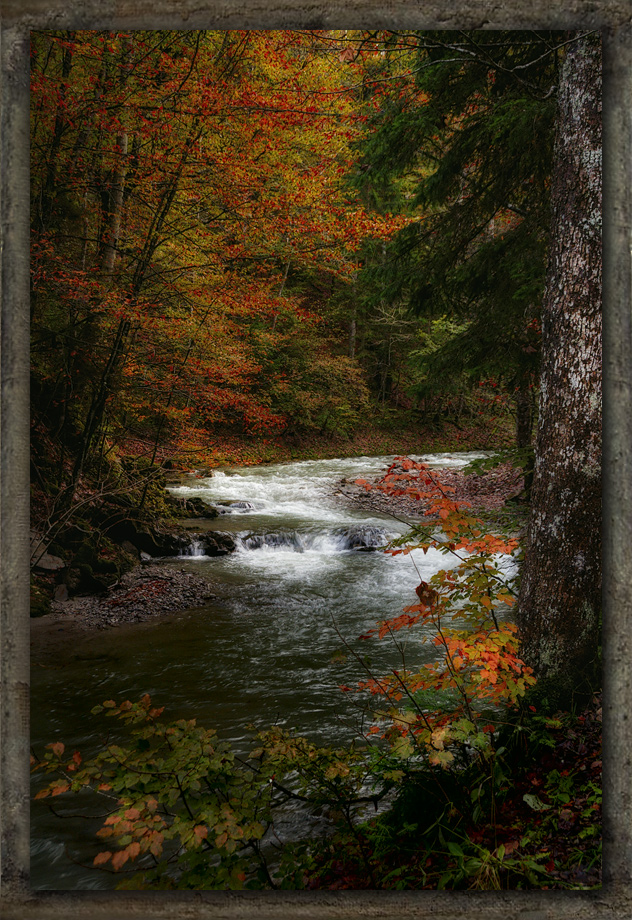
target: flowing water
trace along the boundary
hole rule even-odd
[[[401,636],[402,650],[385,640],[362,642],[357,638],[381,620],[398,614],[404,606],[415,602],[415,587],[448,561],[434,550],[393,557],[374,549],[407,530],[406,525],[389,516],[358,509],[335,494],[340,479],[369,476],[383,470],[392,457],[361,457],[225,469],[206,479],[191,477],[171,489],[176,496],[201,499],[221,512],[215,520],[195,522],[195,528],[231,533],[238,547],[234,553],[221,557],[205,557],[203,540],[191,547],[190,554],[172,563],[214,579],[217,597],[209,605],[150,622],[101,631],[62,650],[55,661],[34,659],[31,677],[32,745],[40,756],[46,743],[57,739],[88,754],[95,749],[103,727],[89,710],[104,699],[136,699],[147,691],[156,705],[165,705],[165,717],[194,717],[245,753],[252,736],[245,726],[279,724],[328,745],[351,740],[357,720],[350,695],[339,692],[339,684],[353,685],[366,674],[352,653],[340,662],[343,641],[362,656],[369,655],[371,670],[377,674],[400,664],[402,651],[407,662],[426,660],[433,653],[417,630]],[[114,886],[113,876],[76,865],[67,854],[89,864],[95,852],[93,833],[101,822],[57,820],[38,804],[33,809],[31,883],[35,889],[106,888]],[[462,466],[481,453],[423,456],[432,467]]]

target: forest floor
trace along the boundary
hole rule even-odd
[[[509,417],[498,418],[491,415],[464,418],[432,425],[410,412],[394,410],[389,414],[376,409],[376,417],[351,433],[308,431],[262,436],[218,433],[208,442],[184,453],[174,447],[164,446],[156,453],[159,461],[170,461],[178,468],[204,467],[211,468],[228,464],[252,464],[285,462],[343,457],[418,454],[459,451],[494,450],[513,445],[513,420]],[[119,454],[130,456],[145,456],[152,451],[153,442],[129,438],[119,445]]]
[[[578,713],[558,712],[541,722],[524,741],[526,749],[515,751],[506,766],[492,821],[488,815],[463,827],[458,821],[454,832],[461,845],[453,852],[444,845],[437,846],[432,826],[424,837],[423,824],[412,826],[412,837],[398,839],[391,848],[380,852],[380,869],[386,878],[405,879],[407,883],[384,886],[434,890],[438,887],[480,889],[538,888],[544,890],[588,890],[601,888],[602,752],[602,698],[599,692]],[[308,882],[309,889],[360,889],[373,887],[358,856],[340,848],[332,862],[328,853],[324,864],[317,862]],[[444,829],[450,835],[449,818]]]

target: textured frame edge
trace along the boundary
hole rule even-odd
[[[601,28],[604,40],[604,416],[604,632],[605,786],[604,887],[598,892],[390,892],[271,893],[198,892],[162,893],[30,892],[28,885],[29,612],[28,607],[28,430],[29,407],[28,324],[28,53],[30,29],[56,28],[138,28],[333,27],[339,23],[341,8],[327,5],[302,9],[294,3],[268,4],[254,0],[230,7],[220,2],[200,11],[192,0],[181,3],[175,13],[169,0],[157,0],[151,6],[129,0],[64,4],[62,0],[8,0],[3,4],[0,220],[2,247],[0,270],[2,300],[1,543],[4,564],[0,586],[0,799],[2,808],[0,881],[1,909],[6,920],[96,918],[208,918],[246,920],[255,909],[263,920],[290,915],[307,920],[318,918],[418,917],[429,913],[438,918],[481,916],[540,920],[628,915],[632,904],[632,792],[629,781],[632,747],[630,705],[630,660],[632,651],[632,354],[630,229],[632,188],[632,31],[627,3],[616,0],[593,3],[578,0],[555,12],[540,0],[525,14],[519,0],[499,10],[491,3],[461,0],[446,12],[432,0],[422,10],[407,9],[404,0],[390,3],[388,10],[362,1],[345,5],[345,26],[377,25],[434,28],[460,28],[580,27]]]

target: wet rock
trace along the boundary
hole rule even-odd
[[[82,582],[82,576],[79,568],[74,567],[70,567],[63,573],[63,583],[66,587],[69,595],[77,594],[80,591]]]
[[[209,518],[213,518],[217,517],[217,511],[213,508],[202,499],[196,497],[185,500],[185,509],[192,515]]]
[[[236,544],[234,539],[230,534],[219,532],[212,532],[214,533],[200,534],[196,536],[202,543],[205,555],[212,556],[222,556],[234,552],[236,548]]]
[[[388,539],[382,529],[369,525],[354,528],[340,529],[336,531],[336,535],[342,538],[344,548],[367,552],[374,551],[381,547],[385,546],[388,541]]]
[[[124,540],[121,544],[121,549],[134,557],[135,557],[137,561],[140,557],[139,551],[135,545],[128,540]]]
[[[188,498],[184,498],[172,495],[168,495],[167,502],[174,510],[179,515],[183,517],[213,519],[218,517],[218,511],[204,500],[198,497]]]
[[[190,535],[183,532],[176,532],[162,529],[158,526],[154,526],[148,535],[149,539],[145,541],[145,546],[139,547],[153,555],[164,556],[174,556],[181,555],[182,553],[190,543]]]
[[[256,534],[249,534],[242,539],[243,545],[248,549],[253,550],[260,549],[265,546],[278,547],[286,547],[291,549],[296,552],[304,553],[304,546],[300,535],[295,532],[272,532],[274,533]]]
[[[64,560],[54,552],[50,552],[51,549],[58,550],[57,545],[50,545],[46,544],[41,535],[33,529],[30,533],[30,560],[31,566],[42,571],[57,571],[63,568],[66,564]]]
[[[246,512],[254,510],[257,506],[250,501],[240,500],[224,500],[215,503],[214,508],[217,514],[225,514],[239,512]]]

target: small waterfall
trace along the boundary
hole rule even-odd
[[[278,550],[287,552],[302,553],[308,552],[333,553],[349,551],[374,551],[386,545],[389,539],[381,528],[370,526],[361,526],[348,528],[339,528],[333,531],[322,533],[301,533],[296,531],[246,534],[237,538],[238,544],[241,548],[248,551],[259,550]]]
[[[335,531],[335,535],[340,542],[340,548],[344,550],[373,551],[383,547],[389,542],[389,538],[383,529],[370,525],[363,525],[363,526],[347,528],[340,528]]]
[[[247,550],[282,550],[301,553],[305,552],[306,546],[306,537],[296,532],[278,532],[280,533],[250,534],[239,538],[241,547]]]
[[[252,502],[243,500],[226,500],[217,502],[212,506],[220,515],[231,514],[246,514],[256,510],[260,507],[260,503],[256,504]]]
[[[206,555],[205,546],[203,541],[199,540],[193,540],[185,550],[184,553],[185,556],[196,557],[202,557]]]

